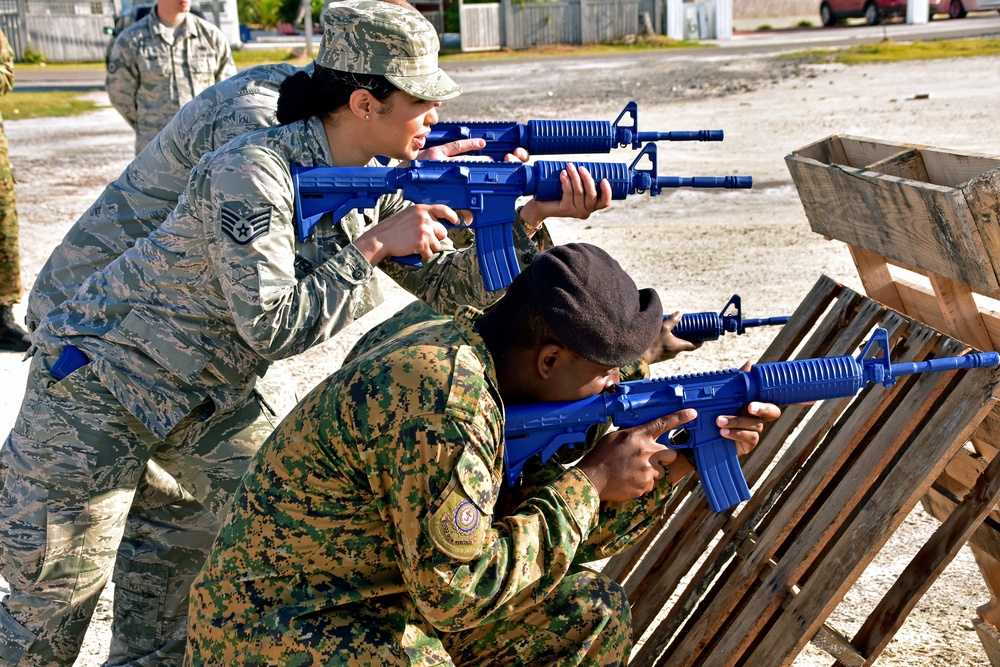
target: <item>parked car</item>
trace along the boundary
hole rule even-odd
[[[957,19],[964,18],[969,11],[983,11],[996,10],[1000,11],[1000,0],[941,0],[938,9],[939,13],[944,13],[948,14],[950,18]]]
[[[865,18],[867,25],[878,25],[886,18],[896,16],[905,16],[907,7],[907,0],[823,0],[820,6],[820,15],[822,24],[827,27],[832,26],[842,19],[849,18]],[[929,9],[930,16],[938,12],[938,2],[929,2]]]

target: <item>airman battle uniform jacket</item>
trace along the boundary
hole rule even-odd
[[[235,74],[236,70],[225,35],[214,24],[188,13],[177,29],[162,24],[154,10],[121,33],[113,45],[108,64],[106,87],[111,103],[136,131],[135,153],[139,153],[171,119],[180,108],[210,86]]]
[[[402,208],[402,201],[393,197],[382,198],[368,218],[346,218],[340,226],[321,221],[312,239],[299,244],[294,231],[294,200],[289,165],[330,166],[331,156],[321,120],[315,118],[250,134],[205,157],[195,169],[177,208],[163,224],[86,282],[74,298],[55,308],[39,326],[33,340],[45,353],[57,356],[66,344],[77,346],[89,357],[93,371],[130,413],[161,438],[207,397],[223,410],[246,400],[255,374],[262,375],[270,361],[295,355],[325,340],[379,302],[380,297],[370,264],[350,242],[364,230],[360,227]]]
[[[27,321],[32,330],[52,308],[73,296],[88,276],[100,270],[159,226],[174,209],[189,180],[193,168],[204,155],[247,133],[277,125],[276,111],[280,85],[288,77],[300,71],[312,72],[312,64],[302,69],[285,63],[252,67],[209,88],[183,107],[147,147],[135,157],[118,178],[107,186],[98,198],[74,224],[41,269],[29,295]]]

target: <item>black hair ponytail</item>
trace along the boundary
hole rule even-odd
[[[379,102],[385,103],[398,88],[381,75],[356,74],[326,68],[315,64],[312,76],[301,71],[284,80],[280,86],[277,110],[277,119],[280,124],[285,125],[314,116],[323,116],[344,106],[349,102],[351,94],[358,89],[368,90]]]

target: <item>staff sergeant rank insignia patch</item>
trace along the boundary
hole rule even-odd
[[[260,236],[268,232],[271,218],[271,208],[257,212],[244,217],[232,209],[227,205],[223,205],[220,211],[222,232],[237,244],[242,245],[248,244]]]
[[[428,528],[433,542],[438,549],[450,557],[463,561],[471,560],[477,553],[486,533],[486,525],[481,519],[481,513],[478,507],[470,500],[459,487],[452,492],[430,517]]]

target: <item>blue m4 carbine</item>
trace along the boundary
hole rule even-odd
[[[493,291],[507,287],[520,270],[512,239],[516,200],[523,196],[533,196],[539,200],[559,200],[563,193],[558,174],[565,169],[567,161],[541,161],[531,165],[514,162],[415,161],[406,167],[308,167],[292,166],[298,238],[304,242],[323,215],[331,213],[335,223],[352,210],[373,207],[380,196],[401,191],[405,199],[418,204],[445,204],[456,210],[469,210],[473,216],[478,261],[486,289]],[[620,200],[647,191],[654,197],[665,188],[687,187],[700,188],[751,188],[753,179],[749,176],[695,177],[657,176],[656,144],[647,144],[631,164],[595,162],[573,163],[588,170],[597,182],[609,180],[613,199]],[[650,159],[651,167],[646,170],[636,167],[643,156]],[[419,266],[419,257],[409,256],[398,260]]]
[[[749,499],[751,494],[739,464],[735,443],[721,437],[715,418],[735,414],[744,406],[754,401],[785,405],[853,396],[870,382],[892,387],[898,377],[911,374],[1000,365],[1000,356],[995,351],[914,363],[890,364],[887,331],[878,327],[858,357],[840,356],[757,364],[749,371],[729,370],[620,383],[610,392],[569,403],[552,402],[506,406],[504,458],[508,483],[515,484],[526,461],[538,453],[545,462],[563,446],[584,444],[589,427],[609,421],[620,429],[636,426],[689,407],[699,413],[695,421],[662,437],[659,442],[675,449],[692,448],[696,468],[710,508],[717,513]],[[878,358],[866,358],[876,342],[883,351]]]
[[[532,120],[522,124],[512,121],[473,121],[439,122],[432,127],[424,146],[428,148],[463,139],[483,139],[487,143],[484,148],[466,154],[488,156],[495,160],[501,160],[518,148],[524,148],[532,155],[558,155],[610,153],[614,148],[627,147],[638,149],[645,143],[660,141],[721,141],[725,138],[722,130],[671,131],[659,132],[638,130],[638,104],[631,100],[614,122],[595,120]]]
[[[744,334],[746,329],[753,327],[783,325],[789,320],[789,316],[781,316],[765,318],[744,318],[742,312],[742,303],[739,295],[735,293],[719,313],[705,312],[683,314],[680,320],[671,332],[674,336],[693,342],[702,342],[716,340],[726,333]],[[734,314],[726,314],[730,307],[736,308]]]

